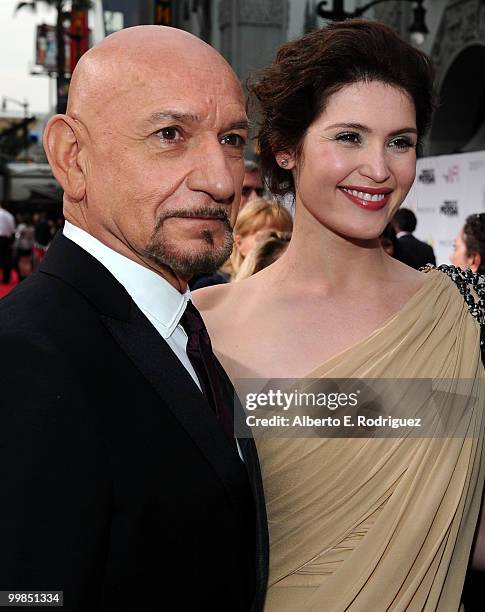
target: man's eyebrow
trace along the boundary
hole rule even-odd
[[[197,123],[201,122],[201,116],[193,114],[170,110],[152,113],[149,118],[150,123],[156,124],[162,121],[176,121],[184,123]],[[244,118],[230,123],[223,131],[236,129],[249,130],[249,124],[248,120]]]
[[[325,129],[343,128],[344,129],[353,129],[358,130],[365,133],[370,133],[371,129],[363,124],[357,123],[337,123],[329,126]],[[405,127],[391,132],[388,136],[394,136],[400,134],[406,133],[410,133],[417,134],[417,129],[414,127]]]
[[[194,122],[200,122],[200,116],[190,113],[186,113],[173,110],[168,110],[166,111],[156,112],[150,115],[149,120],[152,123],[157,123],[161,121],[169,121]]]

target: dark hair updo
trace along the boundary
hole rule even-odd
[[[249,84],[249,90],[258,102],[261,123],[258,135],[262,169],[269,189],[277,194],[295,193],[292,173],[276,164],[275,153],[289,151],[299,156],[307,129],[315,121],[325,108],[329,97],[345,86],[357,82],[378,81],[398,87],[409,95],[415,106],[419,142],[429,126],[435,104],[433,84],[434,75],[430,60],[426,55],[403,40],[391,29],[382,23],[360,19],[335,22],[323,28],[309,33],[297,40],[286,43],[279,49],[272,65],[260,73],[258,81]]]
[[[481,213],[479,214],[473,214],[467,217],[463,229],[463,237],[468,257],[474,254],[480,254],[481,262],[477,272],[481,274],[485,274],[485,213]]]

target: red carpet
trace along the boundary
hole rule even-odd
[[[17,274],[15,270],[12,270],[10,281],[11,282],[7,285],[2,283],[0,283],[0,298],[4,297],[12,289],[17,285],[18,281]],[[1,270],[0,273],[1,275]]]

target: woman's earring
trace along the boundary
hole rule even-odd
[[[285,168],[287,167],[289,162],[288,158],[283,158],[280,163],[283,168]]]

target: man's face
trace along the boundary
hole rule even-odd
[[[88,136],[85,150],[86,198],[86,220],[90,233],[112,248],[155,269],[168,267],[178,276],[189,278],[192,274],[217,268],[230,254],[232,245],[231,226],[235,219],[244,172],[243,153],[247,135],[247,121],[242,94],[238,82],[225,64],[212,53],[207,57],[171,58],[161,54],[140,65],[139,61],[127,66],[122,81],[99,111],[94,126],[87,125]]]
[[[245,205],[248,202],[257,198],[263,197],[264,193],[264,189],[262,181],[261,176],[258,170],[250,172],[245,172],[242,189],[241,202],[241,207]]]

